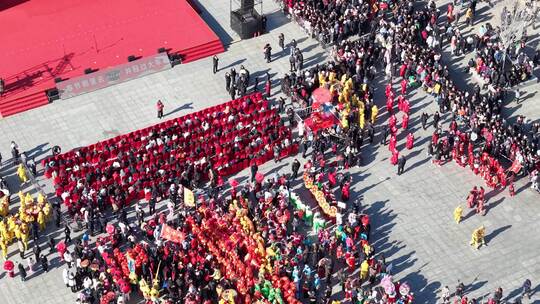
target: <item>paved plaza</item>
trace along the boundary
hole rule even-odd
[[[459,204],[465,207],[468,191],[475,185],[486,187],[482,179],[453,163],[438,166],[432,165],[426,151],[433,129],[423,130],[420,125],[421,112],[435,113],[437,106],[432,96],[415,91],[408,95],[412,108],[410,126],[415,135],[415,147],[405,152],[408,158],[405,173],[399,177],[389,160],[391,155],[386,146],[378,145],[380,133],[376,133],[376,143],[363,149],[364,165],[350,170],[353,176],[352,199],[363,196],[363,212],[371,216],[375,249],[384,254],[398,280],[410,282],[418,303],[438,303],[441,288],[448,284],[452,292],[460,279],[466,286],[466,293],[475,298],[487,297],[501,286],[507,299],[513,299],[520,294],[524,279],[530,279],[535,293],[526,303],[540,303],[540,196],[528,189],[523,180],[516,184],[516,197],[508,197],[508,190],[487,192],[487,215],[475,215],[472,210],[465,210],[463,223],[455,224],[451,213]],[[10,154],[9,147],[12,140],[17,142],[21,150],[38,161],[51,154],[50,148],[56,144],[66,151],[158,123],[154,104],[160,98],[165,105],[165,119],[175,118],[229,100],[224,78],[225,71],[244,64],[253,77],[263,77],[268,72],[273,78],[273,91],[277,93],[279,80],[289,70],[288,55],[278,49],[278,35],[283,32],[287,42],[295,38],[304,54],[305,66],[309,67],[326,61],[327,53],[299,27],[284,16],[273,1],[264,1],[264,12],[268,14],[270,33],[242,42],[229,28],[229,2],[221,0],[198,0],[204,8],[203,17],[228,46],[226,52],[220,55],[220,72],[212,75],[212,59],[208,58],[176,67],[170,70],[66,100],[59,100],[49,105],[0,120],[0,150],[6,163]],[[25,282],[8,278],[4,272],[0,272],[0,304],[33,304],[74,303],[76,297],[62,282],[62,266],[56,256],[51,254],[52,269],[47,273],[35,273]],[[521,86],[526,100],[518,106],[510,102],[505,105],[505,115],[524,115],[532,121],[540,119],[540,107],[537,94],[539,85],[535,79]],[[474,81],[462,73],[469,57],[452,58],[446,51],[443,57],[445,62],[451,62],[452,73],[464,83]],[[486,228],[487,246],[476,250],[469,246],[471,231],[483,224]],[[483,2],[478,5],[482,21],[496,25],[501,3],[491,9]],[[290,172],[290,158],[280,163],[269,162],[258,169],[267,174]],[[13,166],[4,164],[2,170],[14,192],[18,191],[18,181]],[[375,101],[380,109],[384,108],[384,79],[378,77]],[[272,44],[274,60],[268,65],[263,58],[263,48],[266,43]],[[52,192],[51,182],[40,177],[39,182],[48,194]],[[47,232],[59,239],[64,236],[62,231],[48,227]],[[17,246],[10,246],[10,259],[19,261]],[[398,149],[402,151],[406,140],[400,133]],[[240,180],[250,173],[245,170],[238,175]],[[388,118],[384,110],[378,123]],[[531,44],[535,46],[539,39],[536,33]],[[302,186],[296,183],[295,188],[301,191]],[[443,13],[445,1],[440,3]]]

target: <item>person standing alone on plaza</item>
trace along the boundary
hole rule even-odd
[[[398,175],[401,175],[404,171],[404,167],[406,163],[406,158],[403,154],[403,157],[402,155],[398,162]]]
[[[302,52],[298,49],[297,48],[295,52],[296,68],[297,68],[299,73],[302,71],[303,67],[303,63],[304,61]]]
[[[213,72],[214,74],[217,73],[218,69],[218,65],[219,59],[215,54],[213,57]]]
[[[266,73],[265,90],[266,99],[267,97],[268,99],[271,95],[271,78],[269,73]]]
[[[267,63],[270,63],[271,61],[271,51],[272,49],[269,43],[267,43],[264,48],[264,55]]]
[[[285,38],[283,33],[280,33],[278,37],[279,41],[279,43],[278,41],[279,46],[282,50],[283,52],[285,49],[285,45],[284,40]]]
[[[530,280],[528,279],[527,278],[523,284],[522,289],[522,297],[527,297],[527,299],[530,299],[531,293],[531,287],[532,285]]]
[[[25,281],[26,279],[27,273],[23,264],[21,263],[19,263],[18,266],[19,273],[21,278],[21,281]]]
[[[19,160],[20,154],[18,145],[13,141],[11,141],[11,152],[14,162],[15,165],[19,164]]]
[[[422,127],[425,131],[427,129],[428,115],[427,113],[423,112],[421,115],[421,121]]]
[[[300,166],[300,162],[295,158],[292,164],[292,175],[293,179],[296,179],[298,175],[298,173]]]
[[[231,76],[229,72],[226,72],[225,74],[226,90],[228,92],[230,92],[231,84],[231,80],[232,80]]]
[[[164,115],[163,114],[164,105],[161,100],[158,100],[157,105],[156,103],[157,113],[157,118],[159,119],[163,118]]]

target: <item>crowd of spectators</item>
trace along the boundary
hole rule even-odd
[[[348,36],[355,36],[359,39],[342,39],[332,40],[332,62],[306,70],[300,75],[286,75],[283,84],[293,97],[301,100],[309,107],[311,91],[324,85],[332,90],[335,102],[350,104],[353,108],[359,103],[366,104],[365,121],[370,121],[371,92],[365,90],[376,74],[383,71],[390,83],[398,77],[405,81],[408,89],[422,89],[434,96],[440,111],[429,116],[435,119],[447,112],[451,114],[450,127],[445,131],[435,123],[440,139],[445,132],[455,137],[457,128],[466,137],[472,139],[474,155],[480,157],[484,152],[496,159],[513,162],[516,158],[522,167],[521,174],[530,174],[532,180],[537,181],[540,159],[538,123],[527,124],[524,117],[518,117],[514,122],[503,118],[503,100],[513,94],[511,86],[530,79],[534,62],[523,52],[527,37],[523,34],[523,40],[517,42],[522,46],[505,49],[495,30],[488,25],[481,25],[478,34],[472,34],[473,42],[460,36],[460,25],[457,18],[444,18],[434,2],[430,1],[427,6],[415,9],[412,1],[402,1],[398,3],[388,2],[389,8],[373,16],[368,26],[355,27],[355,31],[347,30]],[[322,1],[300,1],[292,3],[292,14],[303,21],[311,19],[310,14],[319,10],[325,11],[322,18],[336,18],[337,32],[343,32],[349,22],[351,11],[360,10],[364,5],[357,1],[326,2]],[[471,61],[470,68],[487,80],[484,86],[480,84],[464,89],[458,87],[442,57],[446,42],[450,44],[451,52],[456,55],[469,51],[475,51],[476,59]],[[433,155],[442,154],[443,145],[435,142]],[[353,91],[346,91],[343,82],[352,78]],[[476,4],[474,0],[468,6],[474,18]],[[453,143],[459,143],[459,139],[451,138],[448,152],[454,148]],[[326,27],[324,31],[333,32],[334,27]],[[308,5],[312,8],[299,11]],[[511,57],[504,60],[504,56]]]
[[[44,161],[46,177],[52,178],[56,190],[56,194],[66,205],[72,216],[80,212],[83,207],[88,211],[97,207],[101,210],[106,206],[111,205],[115,211],[127,205],[135,199],[155,200],[164,196],[172,183],[179,183],[191,188],[198,188],[208,178],[214,187],[219,184],[219,177],[237,172],[254,164],[259,165],[275,157],[284,157],[297,150],[297,144],[293,143],[290,128],[284,126],[276,109],[270,109],[267,101],[263,99],[259,92],[242,98],[154,126],[50,158]]]

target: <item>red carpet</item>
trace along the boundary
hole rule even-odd
[[[86,68],[100,69],[125,63],[129,55],[144,56],[155,54],[158,48],[163,47],[182,54],[186,63],[222,52],[224,49],[218,37],[200,17],[187,0],[65,0],[2,0],[0,6],[0,27],[2,31],[2,41],[0,45],[0,77],[4,79],[6,92],[0,98],[0,113],[3,117],[47,104],[47,100],[44,90],[55,87],[54,79],[58,77],[65,79],[83,74]]]

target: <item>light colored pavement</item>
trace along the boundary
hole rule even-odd
[[[412,108],[410,128],[415,131],[416,147],[409,152],[405,175],[398,176],[389,161],[390,154],[386,147],[381,147],[377,144],[364,150],[365,165],[351,170],[355,182],[351,192],[354,198],[362,194],[365,202],[365,212],[373,216],[375,248],[385,253],[387,260],[393,264],[397,279],[410,282],[417,297],[416,303],[436,303],[440,288],[447,284],[452,290],[460,279],[469,287],[465,290],[472,297],[483,297],[501,286],[506,295],[516,296],[523,281],[530,277],[536,293],[530,303],[540,300],[540,235],[535,231],[540,231],[540,198],[527,189],[518,189],[517,197],[509,198],[506,190],[502,193],[488,193],[488,211],[485,217],[465,213],[465,219],[459,226],[452,221],[452,212],[458,204],[465,206],[466,193],[475,185],[483,185],[482,181],[469,171],[452,163],[439,167],[432,166],[426,155],[426,145],[432,130],[422,131],[419,121],[422,111],[435,112],[433,98],[420,91],[409,95]],[[176,67],[171,70],[29,111],[0,121],[0,147],[4,160],[8,159],[10,141],[15,140],[22,150],[39,159],[49,154],[51,146],[58,145],[65,151],[157,123],[155,115],[155,103],[158,98],[164,101],[167,120],[229,100],[224,83],[224,69],[215,75],[211,73],[211,58]],[[308,66],[323,61],[326,55],[315,41],[307,38],[299,27],[291,23],[280,14],[272,1],[265,1],[265,11],[270,13],[269,24],[272,32],[259,38],[236,42],[238,38],[228,28],[229,1],[199,0],[205,8],[204,16],[224,40],[233,42],[220,57],[220,68],[243,65],[255,76],[263,76],[267,70],[276,78],[281,77],[288,69],[287,57],[279,53],[275,54],[276,60],[267,65],[263,60],[262,47],[269,41],[277,52],[277,37],[280,32],[285,33],[286,41],[296,37]],[[35,303],[74,303],[74,295],[63,285],[60,268],[54,268],[47,274],[38,274],[23,284],[18,278],[10,279],[0,273],[0,303],[12,304]],[[468,245],[471,231],[482,224],[486,225],[488,246],[477,251]],[[540,111],[534,97],[523,103],[515,113],[522,113],[533,119],[538,119]],[[259,169],[265,172],[286,172],[290,167],[284,164],[267,163]],[[9,175],[10,184],[15,188],[17,184],[13,169],[5,168],[2,173]],[[378,104],[384,104],[382,81],[376,93]],[[18,260],[16,246],[11,246],[12,258]],[[457,68],[467,61],[451,59]],[[403,152],[405,140],[401,135],[398,146]],[[49,228],[47,232],[57,237],[64,235]],[[493,12],[483,9],[484,3],[478,5],[485,15]],[[50,182],[39,179],[50,192]],[[455,68],[455,77],[463,77]]]

